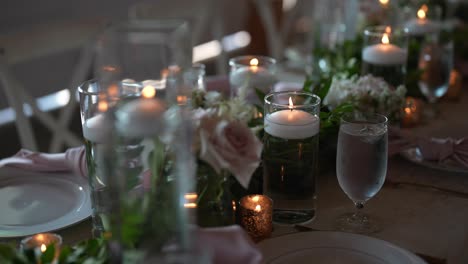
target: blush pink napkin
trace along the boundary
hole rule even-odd
[[[441,163],[455,163],[468,168],[468,140],[465,138],[458,139],[448,138],[425,138],[413,136],[409,133],[396,128],[389,128],[389,156],[391,156],[413,147],[418,147],[424,159],[431,161],[437,161]]]
[[[0,160],[0,167],[9,167],[18,168],[30,171],[45,172],[72,172],[83,177],[87,177],[87,169],[85,155],[85,149],[83,145],[82,147],[72,148],[63,153],[54,153],[54,154],[35,152],[24,149],[22,149],[12,157]]]
[[[252,264],[261,263],[262,255],[259,250],[241,227],[237,225],[233,225],[229,226],[216,228],[203,228],[197,229],[197,246],[210,249],[213,255],[213,263],[218,264],[236,264],[240,263],[245,264]]]

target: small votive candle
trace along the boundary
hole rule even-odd
[[[240,220],[240,224],[247,232],[254,241],[257,242],[269,237],[272,231],[272,216],[273,202],[268,196],[262,195],[254,194],[256,195],[248,195],[243,197],[240,201],[239,216]]]
[[[420,101],[418,101],[418,99],[411,97],[407,97],[405,101],[405,103],[402,110],[402,117],[401,121],[403,127],[410,127],[416,125],[420,122],[422,110],[422,106]]]
[[[60,248],[62,244],[62,238],[60,235],[52,233],[40,233],[33,236],[28,237],[24,238],[21,242],[20,248],[23,250],[34,249],[36,256],[38,257],[46,251],[49,246],[54,245],[55,249],[55,260],[57,259],[60,253]]]

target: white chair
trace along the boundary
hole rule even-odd
[[[83,144],[81,135],[77,135],[70,131],[69,124],[78,105],[75,96],[75,92],[78,85],[87,79],[92,67],[93,49],[91,40],[104,24],[102,21],[67,21],[63,22],[32,26],[31,28],[10,34],[0,36],[0,47],[3,51],[0,55],[0,83],[9,104],[15,112],[15,123],[21,146],[34,151],[38,151],[37,140],[29,118],[25,111],[27,105],[31,110],[34,117],[52,132],[52,139],[48,151],[53,152],[61,151],[63,146],[77,146]],[[67,105],[61,109],[58,118],[54,118],[50,113],[42,111],[38,106],[36,100],[12,73],[10,67],[17,63],[21,63],[66,51],[72,49],[80,49],[80,56],[74,68],[71,80],[67,88],[70,94],[70,99]]]
[[[213,40],[218,40],[221,44],[224,30],[223,21],[221,17],[221,9],[222,1],[216,0],[193,0],[189,1],[183,0],[172,0],[168,1],[148,1],[137,3],[130,7],[129,12],[129,19],[184,19],[190,22],[192,30],[192,47],[207,40],[202,38],[207,35]],[[227,74],[227,59],[225,51],[221,48],[221,52],[216,59],[216,68],[217,74]]]

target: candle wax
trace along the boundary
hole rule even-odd
[[[319,133],[320,122],[319,118],[307,112],[300,110],[295,109],[291,110],[281,110],[270,114],[266,116],[264,121],[265,125],[265,131],[269,134],[276,137],[287,139],[302,139],[306,138],[311,137]]]
[[[230,78],[230,83],[232,86],[239,87],[246,85],[249,87],[262,90],[264,92],[269,92],[270,88],[276,81],[275,76],[264,68],[259,66],[253,67],[247,66],[235,70],[231,73]]]
[[[87,119],[83,126],[83,134],[84,138],[94,143],[104,143],[109,139],[112,127],[112,124],[108,118],[106,118],[105,114],[99,114]]]
[[[377,44],[365,47],[362,53],[362,60],[372,64],[383,65],[393,65],[404,64],[406,63],[407,55],[406,51],[393,44]]]
[[[161,122],[163,118],[162,116],[166,109],[165,104],[160,100],[153,98],[141,98],[129,102],[116,112],[116,127],[118,132],[122,135],[129,137],[142,137],[152,135],[156,133],[162,129]]]
[[[414,18],[406,23],[405,26],[408,30],[410,35],[422,35],[430,33],[437,31],[437,25],[427,18],[425,19]]]

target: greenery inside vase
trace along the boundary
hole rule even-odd
[[[199,226],[206,227],[210,227],[231,225],[235,223],[235,214],[233,209],[236,203],[236,201],[231,194],[230,189],[230,183],[229,179],[230,175],[227,171],[223,170],[218,173],[210,166],[203,161],[199,161],[197,171],[197,191],[198,195],[197,212],[197,222]]]

